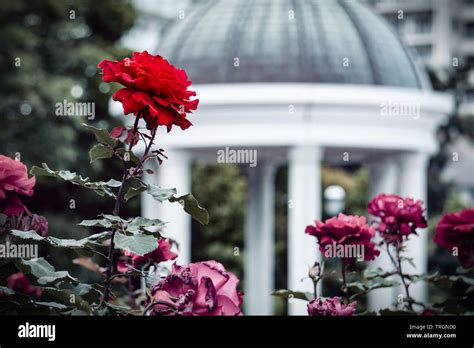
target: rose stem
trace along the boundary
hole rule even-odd
[[[389,255],[391,261],[395,268],[398,275],[399,275],[404,286],[407,299],[408,307],[412,310],[413,310],[412,305],[410,301],[411,300],[409,292],[409,286],[406,282],[404,276],[402,272],[401,260],[400,257],[399,249],[397,246],[397,262],[394,258],[390,252],[390,248],[388,243],[386,243],[387,254]]]
[[[112,231],[110,243],[109,248],[109,266],[107,269],[106,280],[104,294],[104,301],[108,301],[110,294],[110,287],[112,278],[113,270],[114,265],[113,260],[115,245],[114,240],[116,229],[113,229]],[[129,161],[123,160],[123,172],[121,185],[117,194],[115,204],[113,211],[113,216],[118,216],[120,211],[121,203],[125,185],[128,179],[128,169]],[[137,131],[138,131],[138,125],[140,117],[140,113],[135,120],[133,131],[133,135],[131,141],[129,145],[129,152],[132,150]]]
[[[399,248],[397,248],[397,254],[398,268],[399,274],[400,276],[405,289],[407,300],[408,306],[410,310],[413,310],[411,299],[409,292],[409,285],[406,281],[402,271],[402,267]]]
[[[343,260],[342,262],[341,260],[341,265],[342,265],[341,269],[342,277],[342,289],[346,298],[347,302],[348,305],[349,301],[349,296],[346,281],[346,265]]]

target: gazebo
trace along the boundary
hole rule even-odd
[[[199,110],[189,118],[195,125],[184,132],[172,132],[166,136],[159,134],[159,148],[165,148],[169,159],[147,179],[163,187],[176,187],[179,194],[191,191],[191,164],[196,160],[217,164],[219,150],[257,150],[257,166],[248,166],[249,198],[246,220],[244,273],[246,314],[273,314],[271,293],[274,289],[274,184],[276,167],[288,164],[288,289],[311,291],[312,283],[306,279],[309,267],[319,256],[314,238],[304,234],[305,226],[321,217],[321,167],[323,163],[334,165],[359,164],[370,167],[370,189],[372,195],[384,192],[406,195],[426,201],[428,158],[437,151],[436,130],[446,119],[452,108],[451,97],[433,91],[423,71],[384,21],[360,3],[352,0],[269,0],[247,1],[203,0],[196,3],[168,28],[156,52],[187,71],[200,100]],[[147,196],[142,197],[142,214],[147,217],[161,217],[169,221],[167,231],[180,245],[179,262],[189,262],[191,258],[191,218],[175,205],[158,203]],[[427,234],[422,233],[409,242],[409,252],[419,273],[427,268]],[[385,290],[376,290],[369,298],[370,308],[389,307],[398,294]],[[306,314],[304,301],[294,300],[289,305],[289,314]],[[421,284],[412,289],[413,296],[422,300],[426,291]],[[390,268],[388,260],[381,257],[374,262],[376,266]]]

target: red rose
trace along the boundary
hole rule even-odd
[[[310,316],[352,316],[356,311],[355,307],[356,303],[355,301],[347,305],[342,303],[339,297],[334,297],[332,298],[328,298],[324,300],[320,298],[315,299],[310,302],[307,307],[309,317]]]
[[[175,259],[178,255],[171,251],[171,246],[166,239],[161,238],[158,242],[158,248],[149,253],[142,256],[126,251],[123,253],[130,258],[131,262],[131,266],[136,269],[139,269],[141,265],[145,264],[146,262],[151,261],[158,263],[166,261]],[[121,261],[117,265],[119,272],[124,273],[128,271],[128,267],[126,266],[125,262]]]
[[[31,196],[33,193],[33,188],[35,185],[35,177],[28,178],[27,167],[22,162],[14,160],[6,156],[0,155],[0,211],[7,215],[17,215],[23,212],[28,212],[28,210],[21,201],[19,197],[20,195]]]
[[[340,257],[338,250],[347,251],[362,249],[361,255],[349,255],[345,253],[341,257],[343,262],[353,264],[358,257],[362,258],[366,261],[372,260],[381,253],[375,249],[375,244],[370,240],[373,238],[375,230],[366,223],[366,217],[347,215],[341,213],[336,217],[332,217],[324,222],[320,221],[315,221],[315,226],[310,225],[306,227],[305,233],[315,236],[319,244],[319,249],[327,258],[329,249],[333,252],[332,257]]]
[[[434,239],[435,243],[451,252],[457,247],[458,257],[461,264],[465,269],[474,266],[474,208],[468,208],[458,212],[443,215],[436,228]]]
[[[132,59],[126,58],[117,62],[105,60],[101,61],[98,66],[103,72],[103,81],[108,82],[116,82],[126,87],[119,90],[114,94],[113,99],[122,102],[125,114],[133,113],[136,117],[143,117],[146,122],[148,129],[154,129],[160,125],[165,125],[169,132],[174,124],[186,130],[192,124],[186,119],[186,115],[197,108],[198,99],[190,100],[197,93],[187,90],[191,83],[188,79],[185,71],[176,68],[159,55],[154,56],[145,51],[140,53],[134,51]]]
[[[17,292],[30,295],[34,295],[38,297],[41,296],[41,289],[31,285],[28,279],[22,272],[18,272],[9,276],[7,279],[7,287]]]
[[[371,214],[380,218],[377,229],[388,243],[397,244],[402,242],[403,238],[411,234],[416,234],[416,228],[427,228],[427,222],[423,215],[424,211],[421,200],[416,201],[411,198],[403,198],[397,195],[391,194],[392,195],[380,194],[371,201],[368,205],[368,212]]]
[[[222,264],[215,261],[202,262],[192,263],[185,266],[180,266],[173,264],[171,273],[164,279],[160,281],[151,288],[151,298],[147,299],[150,310],[150,314],[155,315],[212,316],[231,316],[242,315],[240,308],[242,301],[242,293],[237,291],[239,280],[235,275],[225,270]]]

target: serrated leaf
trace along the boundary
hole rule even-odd
[[[72,279],[67,271],[56,271],[54,267],[48,262],[43,258],[36,258],[38,259],[25,260],[23,259],[19,261],[19,265],[23,270],[25,272],[33,274],[37,279],[38,283],[43,285],[54,282],[60,279],[63,279],[69,277]]]
[[[114,239],[115,244],[118,249],[126,250],[135,254],[142,256],[154,250],[158,247],[157,239],[150,235],[137,235],[127,236],[120,233],[116,233]]]
[[[114,179],[110,179],[110,180],[104,183],[104,185],[111,187],[119,187],[123,184],[122,183]]]
[[[136,196],[147,190],[147,187],[143,186],[139,186],[141,187],[133,188],[135,187],[130,187],[127,191],[124,196],[125,201],[127,201]]]
[[[99,227],[108,228],[112,227],[113,223],[107,219],[103,218],[105,219],[99,219],[85,220],[81,221],[78,225],[80,226],[91,227]]]
[[[128,232],[135,233],[139,231],[145,231],[144,229],[151,227],[161,227],[165,225],[166,224],[162,221],[158,219],[150,219],[142,217],[135,217],[127,226],[126,232],[127,231]]]
[[[183,207],[186,212],[191,215],[192,218],[199,222],[203,225],[207,225],[209,222],[209,215],[206,209],[200,206],[198,202],[193,195],[191,193],[178,197],[173,197],[169,198],[169,202],[179,202]]]
[[[96,137],[101,143],[115,147],[119,144],[118,140],[111,137],[109,133],[106,129],[101,129],[88,125],[84,123],[83,126],[88,130],[92,132],[93,132]]]
[[[113,149],[109,146],[108,146],[101,144],[96,144],[89,150],[90,163],[92,163],[97,160],[109,158],[113,156]]]
[[[47,288],[42,288],[43,295],[69,307],[74,307],[81,310],[87,314],[91,314],[91,308],[88,302],[84,300],[81,296],[77,294],[73,291],[68,289],[58,289],[50,287],[45,287]],[[74,297],[74,301],[70,300]]]
[[[30,171],[31,175],[42,176],[48,176],[58,178],[69,182],[75,185],[78,185],[85,188],[95,190],[93,191],[102,196],[112,197],[115,198],[115,196],[109,187],[119,187],[117,185],[118,181],[112,179],[106,182],[101,181],[97,182],[92,182],[88,177],[84,178],[76,173],[65,170],[54,171],[49,168],[46,163],[42,163],[42,168],[35,166],[32,167]]]
[[[32,230],[28,231],[12,230],[11,229],[11,234],[25,240],[32,240],[41,241],[45,239],[43,236],[39,235],[36,231]]]
[[[103,232],[92,235],[88,237],[77,240],[73,239],[62,239],[51,236],[44,237],[40,236],[37,232],[32,230],[28,231],[24,231],[12,230],[12,234],[22,239],[28,240],[32,240],[43,241],[54,247],[77,249],[86,249],[94,252],[98,249],[103,247],[100,243],[109,237],[109,232]]]
[[[173,197],[174,194],[176,194],[176,189],[174,188],[168,189],[164,188],[160,188],[159,186],[153,184],[149,184],[147,187],[146,192],[151,195],[154,199],[160,202],[163,202]]]

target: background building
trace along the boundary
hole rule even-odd
[[[170,158],[165,166],[156,169],[157,177],[150,179],[165,187],[175,185],[179,192],[190,191],[193,163],[217,164],[217,152],[227,148],[258,152],[258,166],[245,168],[248,188],[243,241],[245,252],[243,258],[247,314],[273,314],[273,300],[267,295],[275,289],[275,191],[276,169],[287,166],[287,288],[311,292],[311,281],[300,281],[307,276],[307,267],[318,258],[314,241],[304,234],[305,226],[322,217],[322,165],[341,167],[349,165],[368,168],[370,175],[369,191],[371,196],[384,192],[406,195],[427,201],[427,168],[429,158],[438,151],[436,132],[452,110],[449,97],[433,91],[427,74],[384,20],[359,3],[354,1],[227,1],[208,1],[190,2],[187,7],[175,6],[173,22],[165,22],[157,48],[148,50],[165,56],[173,64],[186,70],[200,99],[200,107],[191,120],[196,125],[183,134],[178,133],[160,137],[160,147],[166,148]],[[169,235],[180,243],[180,262],[193,260],[191,224],[189,217],[176,207],[162,206],[144,196],[142,211],[148,217],[167,216]],[[409,252],[420,272],[427,269],[427,233],[410,243]],[[396,292],[376,291],[369,301],[371,308],[387,307],[396,299]],[[289,313],[303,314],[305,309],[303,301],[288,304]],[[426,297],[425,287],[418,285],[413,290],[414,296],[421,300]],[[136,37],[149,40],[152,31],[147,31]],[[376,264],[382,267],[388,266],[381,257]],[[412,113],[401,109],[413,107]]]

